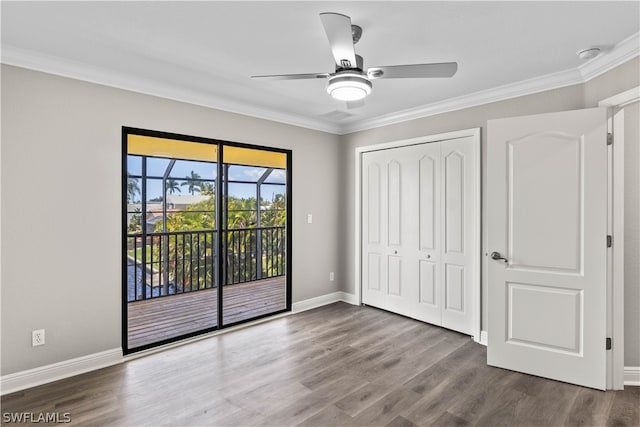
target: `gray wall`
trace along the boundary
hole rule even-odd
[[[597,106],[598,101],[638,85],[640,80],[638,69],[640,60],[636,58],[586,83],[466,109],[358,132],[342,136],[341,177],[344,181],[344,187],[341,195],[342,199],[345,223],[341,225],[342,232],[346,237],[344,252],[345,292],[354,293],[354,287],[354,227],[355,191],[354,186],[355,148],[359,147],[470,128],[482,127],[482,193],[486,194],[486,122],[491,119],[578,109]],[[634,269],[635,273],[626,272],[625,340],[626,344],[625,359],[625,366],[640,366],[640,349],[638,343],[640,332],[640,324],[637,320],[640,313],[640,300],[638,296],[640,285],[638,280],[637,267],[640,262],[636,245],[635,255],[631,255],[634,250],[628,250],[626,269]],[[638,184],[637,175],[635,179],[629,176],[625,182],[626,192],[637,190]],[[487,322],[487,301],[482,297],[482,324],[484,329]],[[637,219],[638,205],[631,203],[626,214]],[[638,170],[638,155],[629,160],[627,169]],[[486,295],[487,284],[483,280],[481,294]],[[482,214],[485,219],[486,205],[483,197]],[[628,144],[639,144],[637,138]],[[635,119],[636,127],[639,119],[636,114]],[[483,219],[483,231],[486,224]],[[628,121],[635,121],[632,116]]]
[[[333,169],[339,154],[338,138],[334,135],[205,108],[8,66],[2,66],[2,143],[1,152],[2,180],[1,304],[2,375],[119,347],[121,332],[121,125],[284,148],[293,150],[293,302],[334,292],[339,289],[341,245],[339,226],[339,180]],[[46,346],[31,348],[30,332],[39,328],[46,328]],[[313,224],[306,224],[306,213],[314,214]],[[336,271],[336,282],[329,282],[329,271]]]

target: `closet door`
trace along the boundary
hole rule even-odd
[[[474,185],[476,162],[471,138],[461,138],[441,142],[441,190],[442,218],[440,227],[441,233],[441,287],[442,326],[464,333],[472,333],[473,323],[473,297],[472,288],[474,281],[474,275],[478,274],[475,268],[475,259],[478,255],[478,250],[474,245],[474,227],[476,211],[474,202],[475,194]]]
[[[417,200],[417,210],[415,211],[418,227],[415,233],[417,237],[417,290],[412,309],[412,317],[436,325],[440,325],[442,320],[441,313],[442,296],[441,287],[441,247],[440,243],[441,237],[440,225],[441,217],[441,166],[440,143],[437,142],[416,146],[417,151],[414,157],[418,186],[417,192],[414,196]]]
[[[387,222],[387,276],[388,290],[386,302],[386,308],[391,311],[408,316],[412,316],[413,303],[417,297],[418,266],[417,253],[417,195],[419,187],[416,164],[417,146],[409,146],[387,151],[387,209],[388,213]]]
[[[363,303],[390,310],[403,315],[411,316],[413,303],[416,299],[417,290],[415,285],[418,279],[416,234],[417,224],[417,200],[418,182],[414,159],[416,151],[415,147],[405,147],[396,149],[365,153],[363,159]]]
[[[366,304],[386,309],[387,280],[386,245],[387,225],[387,188],[386,165],[384,151],[364,152],[362,158],[362,268],[362,302]]]
[[[475,243],[475,219],[478,214],[475,202],[476,161],[471,137],[363,153],[362,160],[362,251],[363,303],[385,309],[430,323],[468,334],[473,333],[473,289],[478,253]]]

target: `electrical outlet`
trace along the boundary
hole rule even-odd
[[[32,333],[32,345],[33,347],[43,345],[45,344],[45,331],[44,329],[40,329],[38,330],[33,330]]]
[[[329,276],[329,280],[332,281],[334,281],[334,272],[330,272]]]

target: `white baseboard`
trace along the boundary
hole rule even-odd
[[[487,331],[483,330],[481,330],[480,333],[480,340],[478,341],[477,342],[482,345],[487,346],[488,344],[488,335]]]
[[[346,303],[353,305],[359,305],[355,295],[353,294],[348,293],[344,292],[340,292],[341,296],[340,300]]]
[[[629,366],[624,368],[624,386],[640,386],[640,366]]]
[[[59,362],[7,375],[0,377],[0,395],[4,395],[10,393],[88,372],[120,363],[123,359],[123,355],[121,347],[109,350]]]
[[[301,312],[333,303],[341,301],[353,305],[358,305],[355,295],[340,291],[339,291],[294,303],[292,305],[292,313]]]

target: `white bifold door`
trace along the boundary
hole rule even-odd
[[[488,223],[488,364],[600,389],[605,389],[606,349],[607,219],[608,198],[607,191],[607,141],[606,110],[601,108],[488,121],[487,219]]]
[[[477,160],[471,137],[462,138],[362,153],[362,293],[363,303],[472,335],[474,320],[473,296],[479,251],[475,242],[477,209],[475,201],[476,191]]]

